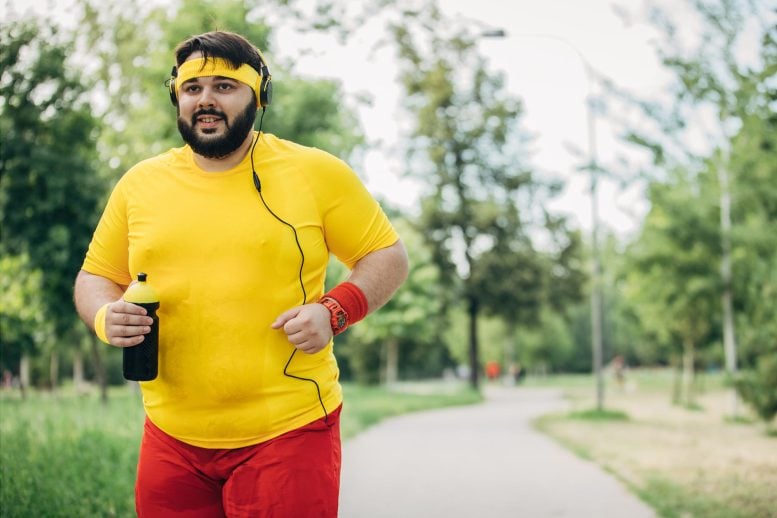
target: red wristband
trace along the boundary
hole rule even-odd
[[[342,282],[323,296],[319,301],[329,309],[332,314],[332,330],[335,335],[339,334],[349,326],[361,320],[367,315],[368,309],[368,303],[366,297],[361,289],[353,283],[347,282]],[[342,314],[339,314],[337,306],[345,313],[344,318]],[[326,299],[332,299],[336,304],[328,303]]]

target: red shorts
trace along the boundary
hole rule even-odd
[[[308,517],[337,518],[341,460],[339,408],[328,416],[328,424],[322,419],[257,445],[234,449],[206,449],[184,443],[164,433],[147,419],[140,449],[136,487],[136,510],[140,518],[194,517],[201,518],[230,517]]]

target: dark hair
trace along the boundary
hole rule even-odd
[[[206,60],[210,58],[221,58],[225,60],[236,69],[246,63],[260,73],[263,63],[262,57],[256,47],[242,36],[235,33],[223,31],[214,31],[190,37],[179,44],[175,49],[176,63],[178,67],[193,53],[199,51]]]

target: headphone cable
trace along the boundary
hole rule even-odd
[[[261,135],[261,129],[265,108],[263,108],[260,120],[259,132],[252,145],[250,153],[250,159],[254,185],[266,210],[277,220],[291,229],[293,233],[296,245],[300,253],[301,261],[298,275],[302,296],[302,305],[307,304],[307,295],[303,278],[303,270],[305,259],[304,253],[295,227],[290,223],[281,218],[272,210],[264,199],[259,178],[254,165],[254,151]],[[288,369],[298,349],[293,348],[292,352],[283,369],[283,374],[288,377],[297,380],[310,382],[314,384],[319,402],[324,413],[324,422],[329,427],[328,414],[322,398],[320,387],[315,379],[302,377],[289,373]]]

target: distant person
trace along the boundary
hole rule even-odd
[[[515,383],[519,383],[525,375],[525,372],[520,362],[516,362],[511,364],[510,369],[510,375],[512,379]]]
[[[75,284],[75,301],[79,314],[103,341],[120,348],[140,345],[153,322],[142,307],[123,301],[123,293],[141,271],[160,295],[159,370],[156,380],[140,382],[147,417],[140,450],[136,487],[136,509],[139,517],[337,517],[341,455],[339,420],[342,396],[332,338],[387,302],[406,277],[408,269],[406,252],[390,221],[347,164],[323,151],[284,140],[254,128],[256,113],[270,105],[272,84],[267,62],[255,46],[237,34],[218,31],[191,37],[177,45],[169,92],[185,145],[139,163],[120,179],[108,201]],[[324,294],[325,274],[331,252],[352,270],[348,279]]]
[[[7,390],[13,389],[13,381],[14,377],[11,371],[4,368],[2,376],[2,387]]]
[[[499,376],[501,372],[501,368],[499,362],[492,360],[486,363],[485,368],[485,372],[486,376],[489,381],[495,381]]]
[[[616,355],[611,362],[612,371],[615,379],[616,383],[620,389],[623,389],[625,385],[625,372],[626,368],[625,359],[620,355]]]
[[[469,378],[471,371],[469,366],[465,364],[459,364],[456,368],[456,374],[459,379],[461,379],[465,380]]]

